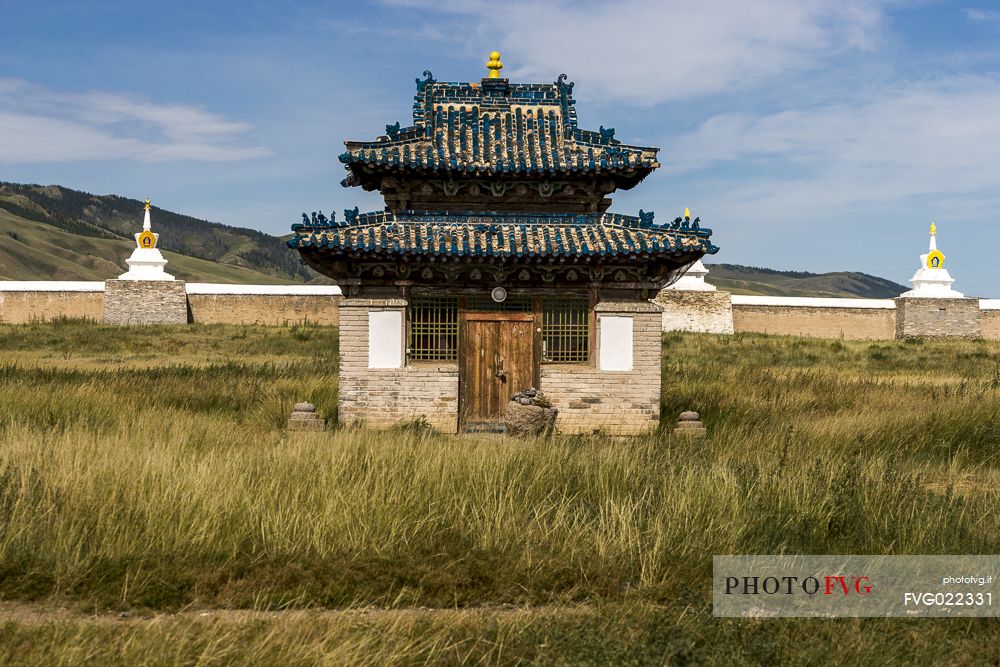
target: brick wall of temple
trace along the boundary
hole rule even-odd
[[[288,325],[305,323],[336,326],[338,322],[338,308],[339,296],[285,295],[217,294],[189,294],[187,298],[191,321],[196,323],[215,324],[241,324]]]
[[[980,302],[980,325],[983,338],[993,340],[1000,340],[1000,299],[982,299]]]
[[[886,340],[895,338],[896,314],[892,300],[841,299],[837,298],[824,299],[783,297],[744,297],[734,296],[732,306],[734,331],[803,336],[852,340]]]
[[[71,289],[59,289],[57,284],[43,291],[36,288],[30,288],[15,290],[0,290],[0,323],[11,324],[22,324],[34,322],[48,322],[63,318],[101,320],[103,311],[103,283],[94,283],[90,288],[85,289],[90,283],[78,283]]]
[[[897,306],[893,300],[830,298],[761,297],[736,295],[731,297],[732,331],[833,338],[886,340],[896,337]],[[340,298],[336,288],[298,285],[274,286],[229,285],[188,283],[186,296],[189,321],[196,323],[260,324],[279,325],[305,323],[336,326],[339,318],[338,305]],[[63,318],[103,319],[105,282],[57,281],[0,281],[0,323],[13,324],[50,321]],[[667,300],[677,306],[677,311],[662,315],[664,330],[717,330],[725,308],[725,292],[675,292]],[[963,305],[965,316],[941,322],[938,310],[930,310],[931,319],[924,324],[938,330],[959,328],[952,333],[961,338],[974,333],[973,312],[978,301],[980,335],[988,339],[1000,339],[1000,299],[966,299]],[[920,321],[920,303],[910,310]]]
[[[598,365],[576,365],[546,364],[541,367],[541,390],[559,410],[556,424],[557,432],[571,434],[590,434],[598,431],[615,435],[640,435],[658,427],[660,411],[662,314],[658,309],[642,302],[630,310],[627,305],[617,304],[612,313],[633,317],[633,365],[630,371],[601,371]]]
[[[434,363],[424,362],[407,365],[401,368],[368,368],[369,340],[369,311],[375,309],[405,309],[405,301],[389,299],[346,299],[340,303],[340,322],[339,421],[346,424],[362,422],[369,427],[380,428],[402,421],[424,418],[434,427],[448,433],[456,433],[458,424],[458,363]]]
[[[338,288],[330,286],[288,285],[246,285],[187,283],[180,281],[164,288],[165,304],[150,303],[159,300],[144,284],[160,284],[156,281],[107,281],[114,283],[110,315],[114,323],[137,322],[148,319],[148,315],[125,313],[142,302],[155,311],[168,307],[173,314],[170,321],[175,323],[288,325],[306,323],[335,326],[339,323],[338,304],[341,298]],[[104,320],[107,283],[103,282],[65,281],[0,281],[0,323],[15,324],[51,321],[64,318]],[[185,318],[180,321],[177,297],[178,288],[185,299]],[[143,294],[140,299],[132,292],[136,290]]]

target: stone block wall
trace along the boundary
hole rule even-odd
[[[896,325],[896,312],[892,300],[873,300],[828,298],[823,299],[784,297],[734,297],[732,307],[734,331],[853,340],[890,340],[895,337]]]
[[[735,295],[731,297],[732,331],[867,340],[889,340],[897,337],[897,304],[892,300],[831,298],[768,297]],[[187,283],[186,290],[188,322],[200,323],[283,325],[307,322],[335,327],[339,320],[339,292],[333,287],[295,285],[261,286]],[[104,282],[62,281],[0,281],[0,323],[13,324],[50,321],[61,318],[104,319]],[[662,316],[664,330],[711,331],[724,334],[727,292],[704,292],[669,290],[656,299],[668,309]],[[1000,339],[1000,299],[960,299],[963,316],[953,320],[946,317],[942,322],[937,305],[927,312],[922,311],[932,300],[921,299],[909,310],[923,326],[935,329],[955,326],[954,337],[975,337],[975,303],[979,304],[979,335],[988,339]],[[937,336],[934,332],[905,334],[907,327],[900,325],[900,335]]]
[[[340,304],[340,323],[339,420],[346,424],[364,422],[366,426],[376,428],[423,417],[436,429],[449,433],[458,432],[458,363],[430,362],[412,363],[399,368],[368,368],[369,340],[369,321],[368,314],[370,310],[405,310],[406,302],[401,299],[344,299]]]
[[[723,291],[693,291],[665,289],[660,291],[654,300],[664,308],[662,316],[663,331],[684,331],[704,333],[729,334],[734,333],[734,322],[730,293]]]
[[[980,304],[978,299],[959,298],[955,299],[917,298],[900,297],[895,300],[896,306],[896,338],[951,338],[972,339],[981,337]]]
[[[338,296],[235,294],[205,294],[189,293],[187,297],[192,321],[196,323],[215,324],[239,324],[288,325],[305,323],[334,326],[338,325]]]
[[[188,323],[187,300],[184,281],[109,280],[105,282],[103,320],[107,324],[125,325],[140,324],[184,324]]]
[[[47,322],[62,318],[79,318],[100,321],[103,313],[103,283],[97,283],[95,287],[84,291],[80,289],[50,290],[27,289],[23,290],[0,290],[0,323],[9,324],[23,324],[35,322]]]
[[[575,364],[571,365],[547,364],[541,366],[541,389],[559,411],[556,426],[557,432],[569,434],[590,434],[598,431],[614,435],[641,435],[658,427],[660,412],[662,314],[659,308],[648,303],[597,304],[597,313],[631,316],[633,320],[633,365],[630,371],[605,371],[599,369],[599,358],[594,365]]]
[[[1000,300],[990,300],[984,299],[980,301],[980,319],[981,333],[983,338],[991,340],[1000,340]]]

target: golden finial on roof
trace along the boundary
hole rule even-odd
[[[932,236],[936,235],[936,225],[933,221],[930,226],[930,233]]]
[[[145,201],[145,210],[150,210],[151,206],[150,199],[148,196]]]
[[[684,218],[686,219],[690,219],[691,215],[689,208],[686,207],[684,211]]]
[[[500,60],[500,53],[497,51],[492,51],[489,55],[489,61],[486,65],[489,71],[488,78],[499,78],[500,74],[499,70],[503,68],[503,64]]]

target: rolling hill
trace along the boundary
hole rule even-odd
[[[705,264],[710,272],[706,280],[719,288],[735,294],[778,296],[893,298],[910,288],[886,279],[858,272],[834,272],[821,274],[792,271],[779,271],[765,268],[728,264]]]
[[[133,237],[141,221],[143,204],[138,200],[109,195],[98,196],[62,187],[0,183],[0,279],[35,280],[47,279],[78,280],[106,279],[125,271],[125,262],[134,245]],[[214,223],[156,208],[154,227],[162,236],[160,247],[169,262],[168,271],[185,280],[238,283],[302,283],[317,275],[305,267],[295,252],[289,249],[275,237],[259,231]]]
[[[95,195],[55,185],[45,186],[0,182],[0,280],[104,280],[121,274],[134,244],[132,235],[138,230],[143,208],[142,201],[111,195]],[[303,265],[297,254],[285,246],[283,239],[255,230],[228,226],[156,208],[154,222],[155,231],[162,233],[161,249],[169,262],[167,270],[183,280],[208,282],[273,284],[310,282],[330,283]],[[887,298],[898,295],[907,288],[887,280],[857,272],[815,273],[782,271],[728,264],[709,264],[709,282],[734,294]]]

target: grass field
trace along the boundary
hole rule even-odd
[[[413,423],[382,432],[345,429],[291,437],[282,428],[294,401],[310,400],[329,416],[336,407],[336,330],[321,327],[273,328],[205,326],[129,329],[65,322],[0,328],[0,620],[0,663],[101,664],[422,664],[427,662],[609,664],[998,664],[996,619],[848,619],[724,620],[711,617],[711,555],[731,553],[989,554],[1000,552],[1000,343],[844,342],[757,336],[668,335],[664,339],[664,414],[697,409],[711,432],[708,441],[676,441],[667,429],[639,440],[581,437],[516,441],[437,435]]]

